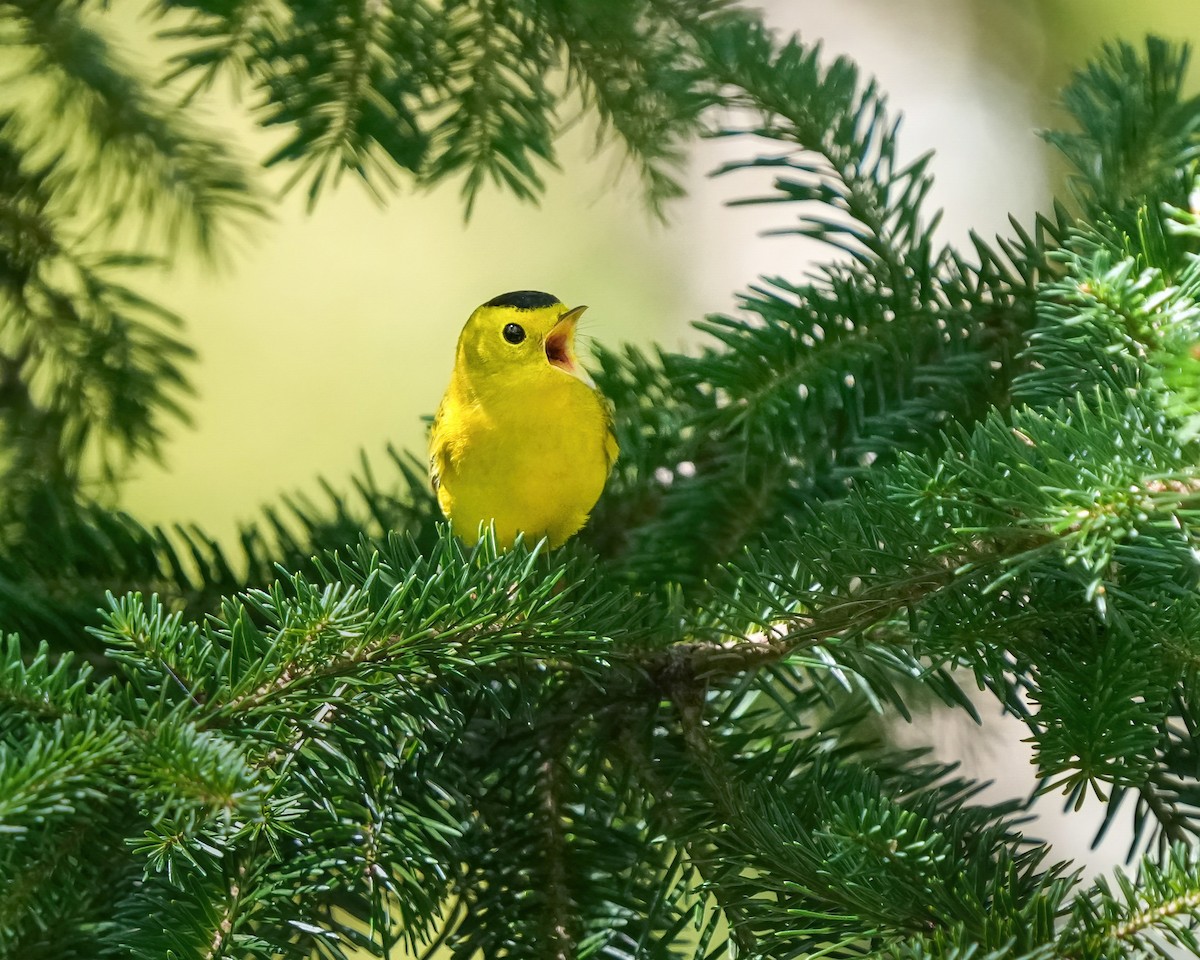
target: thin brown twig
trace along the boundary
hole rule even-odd
[[[675,813],[672,803],[674,791],[660,780],[651,759],[626,726],[618,739],[625,756],[635,769],[638,778],[646,788],[645,795],[655,798],[655,810],[660,812],[676,837],[676,841],[701,879],[707,883],[714,901],[728,922],[730,933],[742,951],[752,952],[756,939],[744,926],[742,913],[737,907],[729,903],[723,892],[723,885],[714,882],[713,868],[717,863],[715,852],[710,849],[701,849],[694,836],[690,836]]]
[[[705,682],[697,677],[687,678],[677,675],[668,693],[679,717],[684,742],[713,798],[722,823],[736,823],[740,818],[740,805],[733,791],[734,779],[730,772],[721,769],[721,763],[705,732],[703,714]],[[723,885],[714,883],[712,889],[728,922],[730,934],[742,953],[753,956],[757,945],[757,939],[748,927],[744,911],[724,900],[720,892]],[[705,853],[697,860],[689,849],[703,876],[705,867],[715,862],[714,852]]]
[[[537,773],[537,786],[543,821],[542,828],[548,878],[546,896],[548,906],[546,943],[549,947],[551,960],[571,960],[575,956],[577,939],[573,931],[573,906],[566,863],[566,843],[560,810],[563,790],[561,763],[565,726],[554,730],[543,728],[539,738],[539,747],[542,757]]]

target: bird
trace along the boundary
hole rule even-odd
[[[458,538],[473,547],[488,523],[493,525],[497,547],[509,549],[521,533],[528,543],[545,538],[551,547],[559,547],[582,528],[602,491],[619,452],[611,406],[577,358],[576,325],[587,306],[569,308],[554,295],[532,290],[516,290],[496,296],[473,311],[459,336],[450,380],[429,432],[430,477],[438,502]]]

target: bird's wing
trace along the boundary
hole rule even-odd
[[[431,425],[429,435],[429,475],[432,488],[435,494],[439,492],[441,477],[445,472],[447,467],[448,450],[446,440],[446,432],[442,426],[444,405],[438,408]]]

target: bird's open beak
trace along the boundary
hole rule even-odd
[[[545,353],[550,364],[559,368],[593,388],[595,383],[585,369],[578,363],[575,351],[575,335],[577,322],[587,307],[578,306],[562,314],[545,339]]]

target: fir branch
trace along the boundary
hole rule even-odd
[[[140,225],[158,230],[169,250],[188,240],[209,258],[223,256],[230,238],[263,216],[264,208],[245,169],[226,144],[149,90],[76,4],[11,0],[0,12],[15,23],[18,53],[29,57],[29,74],[42,99],[30,94],[18,101],[13,120],[17,143],[54,160],[54,192],[59,208],[85,210],[111,229],[127,222],[137,212]],[[81,132],[87,147],[81,158],[77,148]]]
[[[1200,99],[1182,96],[1190,50],[1150,35],[1142,55],[1130,43],[1108,43],[1088,66],[1077,72],[1061,96],[1064,105],[1081,128],[1078,132],[1052,131],[1043,135],[1072,163],[1075,197],[1089,209],[1113,217],[1146,204],[1156,208],[1164,200],[1180,206],[1192,187],[1189,167],[1196,154],[1197,127],[1200,122]]]
[[[203,954],[204,960],[216,960],[233,951],[227,949],[231,944],[235,921],[240,919],[239,915],[242,897],[242,885],[246,879],[246,868],[240,864],[234,867],[235,874],[229,879],[225,888],[226,894],[215,918],[212,941],[207,951]]]
[[[564,774],[561,757],[566,738],[563,734],[565,727],[556,731],[544,730],[539,741],[542,758],[537,771],[537,787],[540,797],[546,877],[546,895],[548,903],[545,940],[553,960],[570,960],[575,954],[578,937],[574,930],[576,910],[570,895],[565,857],[566,842],[561,810]]]
[[[112,482],[132,456],[160,454],[165,419],[185,420],[180,398],[191,391],[182,369],[192,352],[174,333],[181,321],[173,313],[133,292],[124,282],[129,275],[158,267],[161,261],[133,254],[90,252],[63,226],[54,179],[57,165],[41,166],[7,137],[12,123],[0,121],[0,194],[12,197],[11,201],[0,200],[0,311],[8,336],[0,408],[6,444],[13,452],[8,484],[14,493],[45,482],[71,489],[79,487],[84,462],[98,461],[101,478]],[[6,506],[9,524],[28,503],[18,494]]]
[[[729,908],[724,904],[719,879],[719,861],[714,858],[714,852],[683,817],[674,789],[663,780],[654,758],[650,756],[645,746],[634,733],[630,725],[622,725],[617,742],[623,760],[631,769],[636,783],[642,787],[645,796],[654,800],[648,812],[655,828],[662,824],[667,835],[675,838],[679,848],[680,876],[678,886],[687,891],[695,877],[708,886],[706,893],[716,905],[709,931],[713,929],[718,916],[726,916],[728,908],[733,910],[733,920],[738,916],[736,908]],[[730,925],[731,934],[741,948],[753,945],[753,936]],[[660,896],[661,901],[670,901],[668,896]]]
[[[1037,739],[1042,772],[1079,796],[1084,785],[1142,783],[1148,773],[1177,670],[1144,645],[1147,589],[1187,605],[1196,576],[1186,529],[1194,520],[1191,472],[1185,470],[1168,481],[1158,471],[1174,458],[1170,437],[1159,437],[1112,396],[1094,406],[1082,401],[1044,417],[1030,410],[1008,422],[994,417],[956,443],[937,463],[912,458],[880,473],[840,504],[807,521],[793,539],[781,538],[774,549],[730,569],[738,578],[692,627],[696,631],[714,630],[728,638],[695,650],[712,678],[823,646],[836,658],[849,639],[875,626],[930,616],[929,633],[937,636],[983,596],[1012,597],[1014,606],[1037,609],[1049,584],[1057,585],[1044,599],[1076,614],[1062,622],[1049,645],[1039,633],[1026,636],[1001,616],[992,623],[992,643],[1010,644],[1029,660],[1027,696],[1040,707],[1037,717],[1027,717]],[[1056,466],[1052,450],[1090,448],[1103,466],[1093,477],[1094,487],[1079,497],[1080,509],[1065,512],[1060,502],[1046,510],[1046,491],[1079,482],[1077,465],[1068,458]],[[977,664],[982,678],[992,669],[990,653],[942,645],[937,655]],[[1080,715],[1079,690],[1097,708]],[[1117,663],[1138,665],[1129,676],[1114,670]],[[1131,697],[1130,676],[1136,676],[1137,695]],[[672,670],[669,656],[655,669]],[[963,498],[966,488],[988,492]]]
[[[684,685],[677,680],[669,689],[669,695],[678,715],[683,741],[713,799],[719,822],[733,824],[740,820],[740,808],[731,786],[729,771],[723,768],[704,731],[703,707],[704,701],[703,689],[692,684]],[[730,935],[740,952],[753,956],[757,949],[756,939],[747,924],[742,911],[725,897],[719,875],[706,874],[706,866],[710,871],[719,864],[716,844],[704,843],[705,849],[697,849],[699,844],[689,845],[688,851],[700,875],[705,878],[730,927]]]
[[[844,57],[823,65],[820,46],[805,47],[793,38],[777,46],[769,33],[757,23],[735,21],[706,37],[706,63],[718,81],[737,91],[725,101],[728,106],[747,110],[760,118],[756,126],[722,128],[720,136],[749,135],[795,145],[789,154],[727,165],[719,173],[754,166],[780,167],[798,173],[802,179],[775,181],[785,200],[816,202],[847,214],[851,225],[820,215],[805,218],[797,233],[821,238],[866,263],[883,269],[897,291],[912,285],[906,261],[913,253],[928,259],[933,223],[921,223],[921,204],[932,183],[926,172],[929,154],[901,167],[896,160],[896,124],[888,119],[885,101],[872,81],[860,86],[857,67]]]
[[[1154,751],[1155,764],[1146,770],[1145,779],[1132,789],[1118,786],[1113,791],[1098,838],[1102,837],[1123,810],[1123,802],[1128,794],[1134,794],[1133,827],[1127,859],[1132,860],[1140,851],[1153,848],[1160,861],[1168,857],[1173,846],[1190,844],[1200,832],[1200,785],[1196,781],[1193,743],[1195,723],[1192,717],[1192,697],[1173,689],[1167,709],[1167,717],[1158,727],[1159,738]]]
[[[39,480],[28,492],[22,513],[11,521],[16,530],[11,541],[0,548],[0,616],[9,627],[27,637],[44,636],[58,649],[76,649],[105,667],[95,643],[88,645],[82,629],[95,623],[95,609],[105,603],[106,594],[133,591],[160,596],[193,615],[218,608],[221,598],[248,586],[269,584],[277,574],[276,564],[298,570],[309,570],[313,554],[342,547],[364,535],[384,536],[387,530],[406,531],[427,549],[435,540],[434,516],[438,513],[424,471],[413,458],[389,449],[393,480],[380,480],[367,463],[341,490],[323,482],[324,502],[305,496],[286,497],[282,506],[264,511],[263,518],[242,527],[236,548],[217,542],[196,527],[146,528],[129,515],[89,501],[79,502]],[[25,524],[23,517],[37,517],[37,524]]]
[[[1138,801],[1144,805],[1161,827],[1163,839],[1168,843],[1174,845],[1183,845],[1192,841],[1197,831],[1194,824],[1190,824],[1186,818],[1181,815],[1177,808],[1164,797],[1159,787],[1151,779],[1138,786]],[[1115,806],[1116,797],[1113,801]]]
[[[544,189],[542,168],[555,166],[555,138],[565,125],[558,117],[562,104],[582,102],[599,115],[602,139],[614,135],[640,169],[653,208],[681,192],[675,174],[684,141],[698,132],[700,112],[713,101],[711,85],[698,71],[700,37],[729,4],[715,0],[688,7],[659,0],[620,0],[601,18],[563,0],[458,0],[442,4],[405,0],[281,9],[248,0],[222,5],[161,0],[160,11],[182,8],[192,14],[185,25],[168,31],[170,38],[188,45],[175,58],[173,77],[193,75],[199,88],[223,72],[247,81],[260,96],[259,122],[289,127],[292,136],[267,162],[295,164],[295,180],[307,179],[310,203],[344,172],[353,172],[378,196],[396,184],[398,170],[414,174],[418,183],[433,184],[461,174],[467,213],[489,179],[525,200],[535,200]]]
[[[19,637],[10,634],[0,645],[3,655],[0,665],[0,703],[5,707],[0,713],[0,737],[5,734],[9,725],[15,726],[31,720],[44,723],[62,719],[68,715],[79,716],[84,704],[93,705],[106,697],[106,684],[95,684],[90,665],[75,666],[70,655],[52,656],[49,646],[43,641],[27,660],[23,656]]]
[[[702,554],[690,548],[696,581],[745,544],[763,542],[781,516],[794,518],[844,492],[853,480],[905,449],[936,449],[945,422],[971,423],[996,403],[1005,404],[1014,360],[1032,318],[1032,293],[1025,276],[1034,276],[1044,258],[1045,221],[1015,244],[1002,244],[1014,262],[1006,269],[996,253],[978,242],[979,267],[931,246],[936,216],[926,219],[922,206],[930,185],[927,157],[903,167],[897,158],[896,126],[873,84],[860,82],[856,67],[844,60],[822,65],[819,50],[791,41],[779,45],[762,27],[734,20],[714,28],[701,39],[706,65],[726,86],[726,101],[758,119],[722,132],[781,144],[786,152],[738,166],[786,167],[796,179],[778,179],[775,200],[799,203],[802,234],[818,237],[852,258],[851,264],[825,267],[813,282],[794,284],[772,279],[742,298],[749,317],[715,317],[698,326],[716,339],[697,357],[663,357],[666,375],[690,388],[676,429],[682,439],[640,474],[642,489],[631,495],[656,511],[650,522],[629,537],[630,566],[647,581],[680,574],[670,555],[678,542],[702,542]],[[622,449],[641,458],[648,439],[638,430]],[[848,219],[810,218],[810,207],[842,209]],[[671,477],[662,490],[644,490],[658,476]],[[620,393],[610,374],[603,387]]]
[[[1150,390],[1166,396],[1163,371],[1172,358],[1184,352],[1200,330],[1200,313],[1195,302],[1200,286],[1200,273],[1194,261],[1181,266],[1147,267],[1139,250],[1131,250],[1098,232],[1076,231],[1054,258],[1062,267],[1062,278],[1043,285],[1039,292],[1038,323],[1021,358],[1029,369],[1013,382],[1014,400],[1043,407],[1092,391]]]
[[[117,767],[128,749],[124,738],[117,730],[78,728],[60,722],[21,740],[22,754],[0,753],[0,771],[7,789],[0,797],[0,825],[6,834],[25,834],[33,827],[56,819],[73,818],[106,799],[95,783],[103,778],[103,772]]]
[[[1200,910],[1200,889],[1171,899],[1132,916],[1125,922],[1112,930],[1111,937],[1117,940],[1127,940],[1149,928],[1162,925],[1165,920],[1183,914],[1193,913]]]
[[[1029,726],[1046,785],[1108,792],[1110,805],[1134,795],[1137,836],[1189,837],[1200,820],[1195,758],[1200,477],[1167,365],[1194,342],[1200,284],[1183,215],[1170,237],[1155,206],[1121,207],[1114,221],[1067,229],[1061,213],[967,258],[931,247],[925,162],[900,166],[883,98],[851,68],[740,22],[717,26],[672,0],[622,0],[620,30],[656,55],[680,53],[682,70],[715,65],[727,101],[760,111],[746,130],[786,145],[779,195],[802,203],[799,231],[822,236],[850,259],[802,283],[764,285],[745,301],[757,319],[710,321],[711,345],[698,356],[605,355],[606,387],[629,408],[617,425],[625,453],[597,522],[605,561],[581,546],[464,549],[434,524],[420,470],[401,460],[397,496],[364,477],[353,502],[334,491],[328,511],[299,499],[270,514],[236,560],[195,528],[167,534],[28,490],[62,524],[0,557],[9,607],[34,620],[57,594],[21,590],[31,580],[75,599],[111,574],[172,588],[170,601],[115,596],[97,639],[109,645],[115,676],[107,681],[41,654],[25,664],[16,641],[1,648],[0,813],[16,842],[0,846],[0,878],[40,877],[36,895],[0,880],[0,937],[45,952],[43,931],[61,927],[68,951],[98,929],[102,955],[343,955],[443,943],[453,956],[710,956],[1077,957],[1157,952],[1173,941],[1196,953],[1196,867],[1190,850],[1144,860],[1139,875],[1087,885],[1021,831],[1024,802],[981,803],[977,785],[866,735],[867,712],[908,717],[913,696],[966,705],[948,670],[966,666]],[[333,26],[329,87],[315,90],[317,140],[333,130],[339,156],[380,149],[359,106],[394,65],[387,35],[407,14],[361,6]],[[480,10],[511,26],[457,62],[442,49],[405,79],[463,92],[445,67],[529,54],[515,94],[551,106],[541,69],[561,44],[545,3],[451,5],[469,34]],[[20,271],[59,253],[37,165],[20,160],[8,222],[30,237],[11,259],[22,292],[32,281]],[[257,22],[253,3],[197,14],[236,27],[239,58],[285,49],[316,8]],[[33,350],[12,349],[0,366],[15,410]],[[528,137],[485,145],[478,157],[519,168]],[[71,833],[84,819],[103,841],[97,865],[81,859]],[[622,107],[616,76],[600,109],[651,110],[653,96]],[[299,89],[305,72],[286,57],[270,67]],[[666,131],[668,109],[619,128]],[[420,536],[361,537],[397,525]],[[603,25],[581,26],[598,50]],[[337,548],[307,562],[313,543]]]
[[[553,31],[564,38],[570,83],[597,112],[600,124],[597,135],[598,147],[610,129],[621,139],[644,181],[649,208],[662,217],[665,203],[683,194],[676,173],[683,163],[685,142],[700,133],[703,114],[717,101],[710,79],[704,75],[697,49],[703,37],[727,21],[744,15],[720,0],[686,5],[662,1],[643,3],[620,0],[607,6],[602,15],[582,4],[559,2],[545,4]]]
[[[1200,910],[1200,886],[1197,882],[1193,852],[1185,846],[1174,846],[1161,864],[1145,859],[1141,862],[1136,882],[1118,869],[1114,874],[1116,891],[1106,878],[1098,878],[1091,895],[1079,897],[1062,939],[1064,957],[1103,956],[1113,950],[1134,951],[1148,955],[1162,955],[1161,941],[1184,948],[1193,954],[1200,953],[1200,943],[1194,931],[1196,917]]]
[[[0,955],[16,957],[48,957],[82,960],[92,957],[112,958],[115,954],[96,942],[94,919],[104,915],[113,886],[130,880],[124,844],[103,818],[92,816],[48,830],[41,844],[25,846],[8,838],[0,847]]]
[[[533,200],[545,187],[535,163],[552,163],[552,111],[555,103],[540,74],[551,54],[539,23],[516,5],[464,2],[447,5],[447,44],[459,60],[448,72],[437,113],[443,117],[431,133],[431,157],[423,175],[429,184],[465,171],[462,192],[467,217],[487,179],[507,187],[518,199]]]
[[[262,124],[292,126],[295,135],[264,161],[269,165],[286,160],[297,165],[291,183],[308,178],[308,206],[312,207],[326,182],[336,183],[345,171],[353,171],[378,199],[395,183],[392,164],[411,171],[421,166],[427,149],[427,135],[420,130],[415,113],[420,96],[421,67],[425,60],[432,15],[422,0],[391,4],[366,1],[329,9],[294,10],[288,23],[273,17],[254,18],[260,35],[246,51],[252,58],[246,67],[269,93]],[[310,59],[297,77],[298,53]]]

